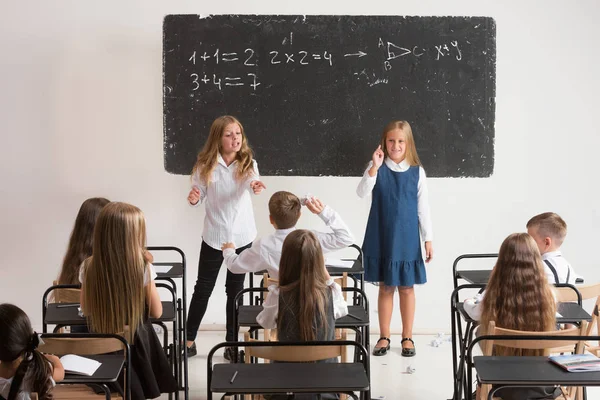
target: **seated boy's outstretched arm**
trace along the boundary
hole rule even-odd
[[[253,243],[251,247],[243,251],[239,255],[235,253],[235,248],[227,247],[224,245],[222,249],[225,264],[230,272],[238,274],[257,272],[266,269],[260,253],[260,240],[258,240]]]
[[[309,210],[319,216],[327,226],[331,228],[333,232],[331,233],[327,233],[315,231],[315,233],[322,247],[324,252],[327,252],[341,249],[349,246],[354,243],[354,237],[340,215],[330,207],[322,204],[319,199],[314,199],[311,205],[307,202],[306,206]]]

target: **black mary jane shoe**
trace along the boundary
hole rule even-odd
[[[416,350],[413,346],[413,348],[402,348],[402,352],[401,355],[405,357],[412,357],[416,355]],[[414,347],[414,341],[411,339],[413,338],[404,338],[401,340],[401,344],[405,342],[406,341],[410,341],[413,345]]]
[[[388,342],[387,346],[383,347],[375,347],[372,354],[375,356],[382,356],[387,354],[387,353],[390,349],[391,340],[389,338],[385,337],[380,337],[377,342],[377,343],[382,340],[386,340]]]

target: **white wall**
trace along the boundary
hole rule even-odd
[[[0,130],[2,137],[0,152],[1,223],[0,230],[0,302],[14,302],[28,313],[39,330],[41,319],[40,296],[57,274],[76,212],[84,198],[98,196],[134,203],[144,210],[148,223],[149,245],[179,245],[189,258],[190,294],[196,275],[203,211],[185,206],[189,178],[164,173],[162,153],[162,17],[170,13],[199,13],[441,15],[492,16],[497,22],[497,59],[496,164],[491,179],[432,179],[428,180],[435,234],[435,259],[428,267],[429,283],[417,289],[416,332],[448,330],[452,262],[457,255],[468,252],[496,252],[505,235],[524,230],[525,221],[536,213],[552,210],[562,215],[570,227],[563,254],[589,282],[600,280],[595,253],[600,217],[597,205],[596,162],[600,139],[596,116],[600,108],[597,41],[600,37],[600,4],[597,0],[567,1],[426,1],[422,0],[353,2],[308,0],[297,4],[275,1],[166,2],[143,0],[94,2],[72,1],[4,1],[0,7]],[[317,194],[345,217],[361,244],[370,204],[354,195],[358,178],[316,178],[264,177],[268,191],[254,200],[259,235],[270,233],[266,206],[270,193],[280,190]],[[223,273],[215,290],[204,324],[224,324],[224,296]],[[305,214],[298,226],[320,228],[319,219]],[[392,326],[398,331],[401,320],[396,310]],[[373,308],[377,308],[375,290],[369,287]],[[373,314],[373,329],[377,331],[377,316]],[[374,138],[382,126],[373,126]]]

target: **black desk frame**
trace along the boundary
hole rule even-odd
[[[180,314],[177,334],[173,332],[174,342],[179,342],[175,347],[175,362],[178,364],[180,372],[183,365],[183,374],[178,374],[178,380],[179,390],[184,390],[184,399],[188,400],[189,396],[188,361],[187,351],[179,351],[181,342],[185,346],[187,342],[187,296],[186,257],[182,250],[173,246],[148,246],[147,250],[151,252],[156,251],[173,251],[179,254],[181,259],[182,273],[180,277],[169,277],[167,272],[166,277],[162,274],[158,274],[156,280],[163,280],[169,282],[177,294],[177,287],[173,278],[182,278],[182,298],[177,297],[176,312]],[[164,262],[167,264],[179,263],[179,261],[174,262]],[[163,264],[160,262],[156,262],[157,265]],[[183,382],[180,381],[183,377]]]
[[[560,336],[538,335],[525,336],[519,335],[484,335],[474,339],[469,346],[467,352],[467,370],[468,374],[467,383],[467,393],[468,399],[472,400],[472,371],[475,366],[472,354],[474,346],[478,343],[485,340],[501,340],[505,341],[510,340],[525,340],[529,341],[538,340],[570,340],[577,341],[600,340],[600,336],[582,336],[578,335],[572,336]],[[489,392],[488,400],[493,400],[493,396],[496,391],[504,387],[537,387],[546,384],[532,380],[522,379],[524,380],[512,382],[508,384],[505,382],[497,382],[490,380],[481,383],[499,385]],[[560,381],[554,382],[555,385],[574,386],[583,386],[584,399],[587,398],[586,386],[600,386],[600,379],[594,379],[590,381],[569,379],[568,381]],[[564,372],[565,376],[573,377],[576,376],[584,376],[586,373],[574,373],[562,370],[560,366],[554,366]],[[499,360],[503,357],[495,357]],[[486,358],[491,356],[481,356]],[[547,363],[552,363],[548,359]]]
[[[89,333],[81,334],[61,333],[63,334],[51,333],[45,333],[41,334],[42,341],[45,338],[74,338],[97,338],[101,339],[103,338],[116,339],[122,342],[125,352],[124,358],[125,360],[125,387],[124,400],[131,400],[131,372],[130,368],[131,364],[131,360],[130,347],[126,339],[121,336],[114,334],[95,334]],[[117,379],[104,382],[100,382],[92,376],[77,375],[56,384],[87,384],[96,385],[100,387],[104,390],[106,399],[109,400],[111,397],[109,389],[106,387],[105,383],[115,382]],[[120,371],[118,371],[116,377],[118,378]]]
[[[216,351],[224,347],[253,347],[310,346],[354,346],[356,352],[360,353],[360,363],[363,367],[367,377],[368,386],[358,389],[361,393],[361,398],[370,399],[370,362],[368,352],[361,344],[354,341],[346,341],[337,340],[335,341],[318,341],[296,342],[263,342],[259,341],[247,342],[225,342],[218,344],[210,350],[207,359],[207,399],[212,400],[213,396],[212,386],[213,376],[213,365],[212,360]],[[231,395],[250,394],[234,386],[224,395]],[[321,393],[345,393],[356,399],[356,395],[351,391],[337,390],[342,388],[336,388],[336,390],[329,390]],[[265,387],[260,391],[253,393],[280,393],[286,390],[279,388],[276,392]],[[277,367],[283,369],[298,363],[279,363]],[[310,391],[310,383],[307,383],[307,390],[303,393],[316,393]],[[265,376],[264,378],[268,379],[271,377]],[[300,364],[307,365],[307,363],[301,363]],[[227,376],[228,380],[231,377]]]
[[[463,389],[467,387],[464,370],[466,362],[466,355],[467,349],[472,339],[474,331],[478,323],[460,313],[459,307],[459,291],[466,289],[479,289],[480,293],[486,286],[485,284],[463,284],[454,289],[451,296],[451,318],[452,352],[453,374],[454,392],[453,399],[462,399]],[[570,284],[556,284],[555,287],[559,288],[564,287],[575,291],[577,298],[577,304],[582,307],[582,297],[576,287]],[[581,319],[558,318],[558,323],[579,323]],[[463,336],[462,321],[463,317],[465,317],[466,327]],[[460,349],[460,354],[457,353]]]

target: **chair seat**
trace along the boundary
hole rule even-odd
[[[163,313],[160,318],[156,319],[151,319],[151,321],[157,321],[168,322],[175,321],[176,312],[175,311],[175,304],[171,301],[162,301],[163,311]]]
[[[245,305],[239,306],[238,319],[238,325],[240,326],[254,328],[260,328],[261,326],[257,323],[256,319],[258,315],[264,308],[260,305]]]

